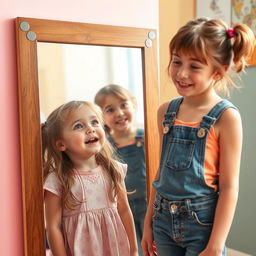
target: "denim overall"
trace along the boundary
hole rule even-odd
[[[206,141],[209,130],[228,107],[236,108],[229,101],[223,100],[214,106],[208,114],[203,117],[198,127],[193,127],[178,125],[173,126],[177,111],[184,97],[182,97],[172,100],[165,115],[164,126],[164,133],[162,151],[160,166],[160,174],[159,179],[152,184],[156,190],[156,197],[153,206],[153,232],[156,243],[157,251],[159,256],[197,256],[206,247],[211,233],[218,196],[218,192],[215,192],[213,188],[208,186],[205,181],[204,174],[204,164]],[[224,247],[222,255],[226,255]],[[218,185],[218,179],[214,184]]]
[[[137,240],[139,251],[139,255],[141,256],[143,255],[141,245],[141,241],[143,232],[144,220],[147,206],[146,195],[146,166],[145,162],[144,141],[144,129],[138,129],[137,134],[135,138],[136,142],[134,144],[119,148],[118,149],[111,135],[108,139],[115,149],[119,158],[128,165],[128,168],[125,180],[126,187],[129,192],[135,191],[136,192],[128,196],[129,204],[133,215],[135,224]]]

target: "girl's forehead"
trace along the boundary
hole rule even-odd
[[[202,55],[203,54],[197,51],[194,51],[186,49],[185,50],[183,49],[178,49],[180,50],[175,50],[172,52],[172,56],[176,56],[180,57],[185,56],[192,60],[193,60],[203,63],[203,64],[207,64],[207,59]]]
[[[105,98],[103,106],[104,105],[114,104],[114,102],[119,102],[128,100],[126,96],[122,95],[111,93],[112,94],[108,94]]]
[[[68,110],[65,116],[64,114],[64,120],[67,119],[65,120],[75,119],[79,118],[84,117],[96,116],[97,114],[95,110],[94,110],[90,107],[86,105],[82,105],[77,108],[71,109],[69,112]]]

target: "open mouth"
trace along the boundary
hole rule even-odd
[[[187,88],[193,85],[191,84],[186,83],[178,81],[177,80],[179,87],[183,88]]]
[[[116,120],[116,124],[121,124],[121,125],[126,123],[127,119],[121,119],[117,121]]]
[[[95,137],[93,137],[91,138],[84,143],[86,144],[92,144],[98,142],[99,139]]]

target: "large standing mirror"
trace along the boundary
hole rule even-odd
[[[69,69],[65,63],[52,56],[51,49],[55,54],[59,51],[62,58],[73,58],[77,50],[80,56],[89,56],[86,51],[90,50],[90,55],[95,54],[93,61],[98,61],[98,67],[108,60],[108,64],[102,69],[107,72],[98,76],[99,70],[93,68],[92,61],[85,64],[80,64],[79,68],[86,69],[91,69],[90,75],[96,74],[98,79],[105,76],[105,80],[95,82],[103,86],[107,83],[118,83],[133,91],[141,108],[138,112],[138,120],[144,120],[138,125],[144,125],[147,173],[147,185],[151,183],[157,170],[158,158],[158,137],[156,117],[158,102],[157,57],[155,31],[150,29],[135,28],[68,22],[26,18],[16,18],[16,25],[17,57],[18,77],[19,103],[20,129],[20,140],[22,183],[23,215],[24,229],[24,256],[45,255],[43,199],[43,183],[41,153],[41,137],[40,122],[52,109],[65,101],[78,98],[73,93],[73,88],[81,97],[80,89],[89,94],[81,98],[92,101],[95,90],[92,80],[82,81],[81,77],[76,76],[78,80],[73,79],[71,71],[76,72],[78,68],[72,64],[71,60],[69,59]],[[60,65],[54,64],[55,68],[61,68],[58,79],[60,93],[49,93],[57,88],[57,82],[49,81],[49,71],[46,70],[45,57],[51,58],[51,66],[55,61],[59,61]],[[124,54],[129,61],[126,67],[118,65],[115,59],[120,59]],[[116,72],[109,71],[110,65],[126,71],[120,81],[120,70]],[[49,95],[59,97],[46,99]],[[79,53],[82,48],[85,55]],[[103,55],[98,56],[99,52],[104,52]],[[138,60],[135,62],[131,62],[133,58]],[[131,80],[136,78],[136,84]],[[131,68],[132,75],[128,75]],[[50,88],[44,87],[50,84]],[[106,56],[106,61],[102,56]],[[80,58],[83,62],[84,57]],[[138,62],[140,67],[136,66]]]

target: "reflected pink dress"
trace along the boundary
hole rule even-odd
[[[117,210],[117,202],[110,201],[108,194],[109,189],[111,185],[110,179],[107,174],[101,166],[98,167],[87,172],[78,172],[75,178],[75,183],[71,190],[78,200],[84,201],[76,210],[71,210],[63,209],[62,226],[63,224],[63,233],[67,254],[69,256],[129,256],[130,254],[129,241],[123,224]],[[56,194],[57,196],[61,196],[61,187],[55,174],[53,173],[48,175],[44,184],[44,189]],[[123,179],[125,177],[127,166],[123,164],[120,164]]]

